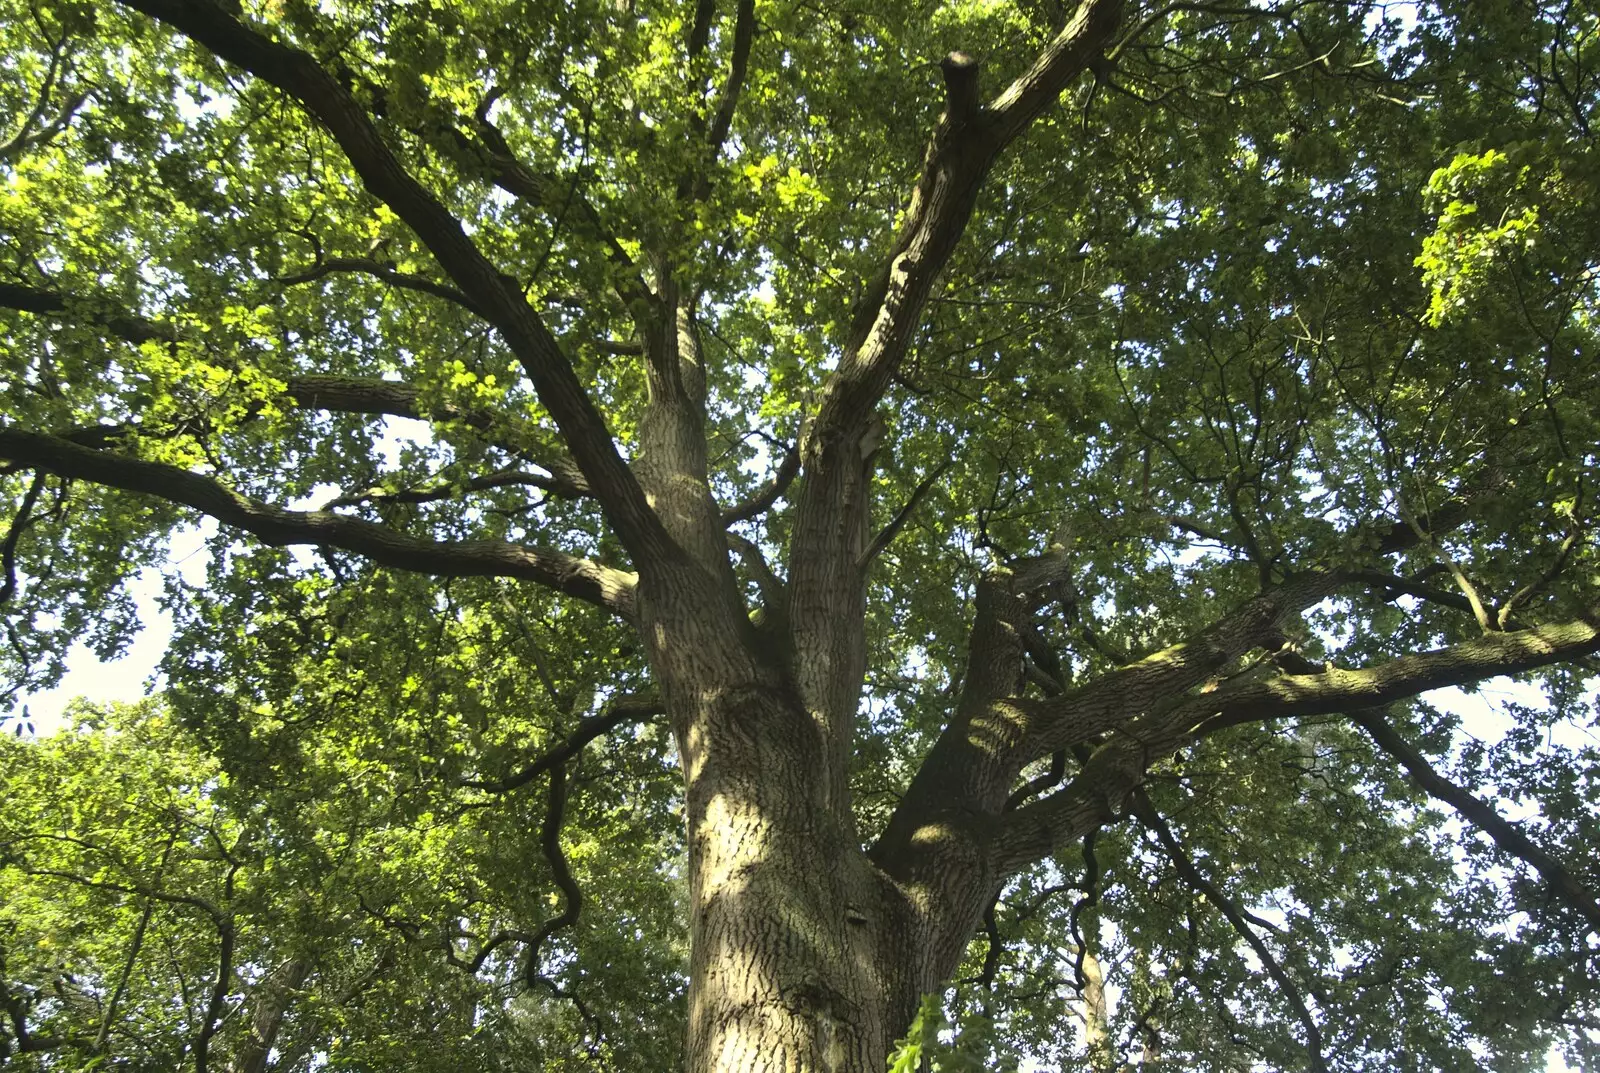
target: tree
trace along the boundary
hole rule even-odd
[[[28,1069],[82,1068],[94,1061],[131,1069],[221,1069],[242,1073],[301,1068],[318,1057],[341,1068],[461,1069],[662,1068],[677,1058],[679,1018],[629,1024],[632,1002],[674,1003],[681,958],[674,887],[651,879],[655,861],[680,841],[664,808],[650,824],[627,823],[615,813],[615,793],[647,801],[650,789],[627,786],[621,770],[603,784],[571,786],[562,811],[587,832],[559,858],[588,898],[606,907],[605,918],[566,922],[592,963],[577,994],[549,975],[528,986],[519,960],[486,956],[475,966],[412,921],[459,928],[548,912],[544,883],[532,883],[519,827],[545,828],[543,792],[505,809],[461,808],[457,785],[381,774],[369,756],[324,741],[300,755],[292,784],[279,769],[277,790],[231,777],[167,706],[152,701],[136,706],[79,709],[73,730],[33,743],[10,737],[0,749],[7,809],[0,822],[11,865],[1,873],[0,933],[6,941],[4,1057]],[[664,938],[646,943],[613,933],[620,921]],[[343,780],[363,790],[342,796],[331,788]],[[631,742],[630,754],[648,754],[648,742]]]
[[[303,828],[237,863],[258,872],[362,821],[283,790],[388,780],[383,816],[430,785],[532,860],[519,893],[494,861],[494,899],[406,845],[408,885],[356,868],[357,911],[437,957],[409,977],[444,1000],[438,965],[564,997],[620,986],[570,860],[575,847],[614,836],[636,861],[605,914],[614,935],[630,900],[670,913],[673,874],[684,880],[686,1070],[881,1070],[898,1037],[932,1046],[940,994],[989,1019],[969,1047],[1065,1047],[1091,1066],[1342,1068],[1524,1067],[1596,1025],[1595,753],[1543,741],[1551,723],[1578,715],[1600,636],[1592,489],[1596,450],[1594,55],[1597,13],[1585,3],[1408,6],[1405,20],[1378,3],[790,3],[786,0],[328,4],[129,0],[120,4],[8,3],[3,216],[5,564],[9,672],[19,685],[50,681],[74,635],[112,653],[133,626],[123,584],[183,521],[220,522],[206,588],[170,584],[180,632],[166,666],[174,716],[227,776],[230,831],[256,830],[251,810]],[[348,959],[349,924],[294,925],[302,950],[208,896],[187,942],[214,945],[213,993],[186,1039],[246,1039],[244,1010],[273,1010]],[[1460,748],[1451,719],[1412,697],[1509,673],[1548,691],[1493,748]],[[128,823],[132,876],[114,880],[124,921],[151,902],[169,828]],[[84,859],[53,865],[26,823],[3,849],[15,874],[82,886]],[[676,742],[685,857],[674,861],[657,716]],[[71,1012],[8,983],[11,1050],[27,1049],[29,1017]],[[588,1041],[656,1038],[640,1012],[571,1030]],[[1084,1022],[1071,1043],[1047,1006],[1071,991]],[[1538,802],[1536,821],[1503,819],[1495,793]],[[643,964],[671,955],[637,924]],[[1452,821],[1488,839],[1450,849]]]

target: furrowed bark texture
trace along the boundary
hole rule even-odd
[[[863,850],[848,796],[852,740],[866,669],[865,622],[873,455],[884,432],[878,409],[1000,154],[1109,48],[1123,14],[1120,0],[1083,0],[1032,65],[986,104],[975,61],[957,52],[942,65],[947,100],[898,230],[853,317],[838,364],[770,494],[731,511],[712,496],[706,436],[706,372],[695,297],[669,252],[644,250],[636,261],[581,202],[576,223],[611,252],[617,291],[632,317],[648,390],[633,458],[623,459],[595,403],[538,313],[398,154],[340,76],[210,0],[124,0],[298,102],[343,151],[366,188],[411,228],[449,280],[386,279],[466,307],[494,327],[521,364],[561,437],[477,412],[420,413],[423,394],[406,384],[323,375],[298,376],[285,389],[298,405],[338,412],[414,416],[459,422],[535,463],[545,492],[596,501],[637,574],[534,545],[423,540],[333,510],[291,511],[243,496],[224,480],[124,454],[125,427],[43,430],[0,426],[0,457],[19,467],[182,503],[269,542],[333,545],[390,567],[447,576],[517,577],[609,610],[638,628],[680,750],[685,790],[692,945],[686,1066],[689,1073],[879,1073],[923,995],[943,986],[1005,879],[1120,815],[1151,766],[1203,734],[1239,722],[1367,708],[1426,689],[1571,658],[1600,649],[1600,634],[1589,620],[1513,631],[1363,669],[1220,680],[1252,650],[1280,648],[1284,629],[1308,607],[1363,578],[1360,572],[1303,571],[1266,590],[1186,640],[1078,687],[1024,697],[1025,681],[1053,680],[1032,621],[1063,563],[1049,556],[994,572],[980,582],[962,692],[950,719],[875,846]],[[757,6],[744,0],[735,7],[730,62],[679,198],[705,197],[708,167],[728,138],[757,34]],[[98,322],[101,336],[138,343],[176,339],[173,326],[106,309],[107,302],[12,284],[0,286],[0,305],[43,318]],[[758,543],[726,531],[770,508],[798,471],[784,578],[765,566]],[[294,962],[257,997],[245,1070],[260,1066],[307,968]],[[486,119],[478,131],[501,189],[536,206],[549,204],[557,187],[523,165]],[[1027,764],[1071,751],[1079,763],[1066,784],[1034,801],[1017,790]],[[761,583],[767,614],[754,622],[729,556],[731,542]],[[709,48],[719,5],[700,2],[687,39],[692,54]],[[1406,531],[1379,543],[1379,556],[1416,539]]]

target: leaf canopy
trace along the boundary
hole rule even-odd
[[[278,89],[126,6],[0,1],[0,412],[5,428],[152,465],[126,477],[8,464],[2,667],[14,697],[57,681],[73,639],[113,656],[139,626],[127,588],[181,526],[219,515],[202,587],[165,572],[175,629],[160,697],[132,707],[81,707],[69,733],[4,742],[0,774],[0,1053],[22,1069],[177,1068],[206,1046],[241,1062],[274,985],[291,994],[271,1069],[665,1069],[678,1060],[686,978],[682,808],[671,735],[646,702],[651,676],[636,631],[592,596],[636,569],[523,364],[483,307],[316,120]],[[1359,668],[1507,629],[1595,618],[1600,365],[1596,352],[1598,11],[1591,3],[1129,3],[1117,45],[998,161],[884,398],[885,433],[871,472],[872,529],[894,531],[867,580],[868,676],[851,778],[863,840],[881,831],[960,693],[980,578],[1053,549],[1071,564],[1041,635],[1068,689],[1212,624],[1266,586],[1310,567],[1366,571],[1370,583],[1317,604],[1291,641],[1305,658]],[[877,286],[941,111],[940,58],[965,50],[990,88],[1007,85],[1055,35],[1065,13],[1045,0],[758,1],[750,40],[734,6],[642,0],[247,3],[243,24],[330,70],[397,159],[540,315],[628,461],[638,461],[649,392],[637,311],[661,280],[692,296],[704,353],[709,485],[730,512],[781,475]],[[1206,1070],[1307,1068],[1307,1017],[1334,1069],[1540,1069],[1553,1042],[1580,1063],[1597,1059],[1597,934],[1526,867],[1429,798],[1355,725],[1320,716],[1222,729],[1157,765],[1144,791],[1186,859],[1147,825],[1115,824],[1008,883],[943,1003],[971,1031],[945,1069],[1013,1060]],[[1526,814],[1525,829],[1595,890],[1600,767],[1589,662],[1532,672],[1546,702],[1509,707],[1497,741],[1426,702],[1399,705],[1391,722],[1458,786]],[[782,490],[731,530],[783,570],[795,509]],[[407,572],[425,544],[445,555],[515,544],[523,558]],[[557,767],[565,799],[521,771],[621,711]],[[1241,911],[1295,988],[1288,992],[1196,875]],[[223,492],[152,495],[160,465],[215,480]],[[773,579],[744,556],[736,580],[756,609]]]

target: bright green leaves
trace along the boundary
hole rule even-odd
[[[939,995],[930,994],[923,997],[909,1031],[891,1053],[888,1066],[889,1073],[1012,1073],[1018,1067],[1015,1055],[995,1054],[996,1041],[993,1024],[980,1016],[965,1019],[959,1027],[950,1024]]]
[[[229,579],[248,591],[234,636],[213,653],[203,642],[172,666],[176,704],[80,711],[78,726],[48,740],[0,742],[0,951],[0,982],[28,1002],[33,1032],[71,1036],[74,1060],[145,1061],[171,1069],[192,1040],[219,969],[221,921],[233,928],[236,954],[225,985],[229,1006],[211,1047],[214,1063],[237,1057],[268,980],[279,967],[305,964],[275,1045],[282,1055],[324,1053],[335,1068],[566,1070],[668,1068],[677,1052],[683,965],[676,784],[662,727],[625,728],[570,762],[564,855],[588,899],[582,918],[545,943],[529,990],[523,949],[504,944],[473,974],[447,960],[470,961],[500,929],[532,932],[562,904],[543,853],[544,780],[498,796],[462,786],[463,777],[502,778],[557,741],[593,702],[594,658],[629,659],[604,647],[605,625],[563,620],[559,610],[505,602],[516,590],[490,585],[477,602],[460,590],[446,599],[481,610],[408,636],[387,626],[432,606],[437,592],[424,580],[343,593],[325,579],[245,578],[247,562]],[[135,967],[115,1011],[103,1005],[128,963]],[[630,1019],[642,995],[654,1012],[647,1026]],[[217,670],[237,676],[234,689],[215,690]]]
[[[1451,317],[1465,316],[1473,300],[1496,278],[1495,263],[1520,256],[1533,247],[1539,234],[1537,205],[1526,204],[1531,168],[1517,165],[1507,153],[1492,148],[1480,154],[1461,153],[1431,176],[1426,192],[1427,207],[1438,216],[1437,230],[1425,238],[1417,261],[1431,296],[1426,318],[1436,327]],[[1519,158],[1527,155],[1522,147],[1516,147]]]

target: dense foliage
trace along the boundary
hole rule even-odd
[[[138,626],[125,588],[179,526],[218,517],[204,586],[166,571],[174,634],[159,696],[130,707],[81,706],[63,733],[0,742],[0,1060],[15,1069],[665,1070],[682,1055],[690,966],[683,780],[655,642],[614,591],[649,572],[625,495],[610,491],[496,303],[524,297],[651,495],[655,355],[680,328],[695,340],[709,488],[725,512],[736,587],[763,639],[787,630],[806,437],[880,303],[935,129],[962,106],[956,49],[976,60],[987,100],[1031,64],[1075,13],[1047,0],[680,2],[676,0],[269,0],[0,3],[0,495],[6,500],[0,665],[13,698],[56,681],[73,639],[111,656]],[[940,1068],[1507,1070],[1542,1068],[1551,1044],[1600,1063],[1600,752],[1591,680],[1600,602],[1597,521],[1600,9],[1585,0],[1400,3],[1126,3],[1103,48],[995,162],[882,383],[867,465],[866,668],[849,776],[860,845],[879,838],[968,684],[982,586],[1051,560],[1050,585],[1031,596],[1023,697],[1060,699],[1313,572],[1339,573],[1269,644],[1254,643],[1139,717],[1218,695],[1255,698],[1257,715],[1208,710],[1149,758],[1106,821],[1007,879],[956,972],[925,1006],[899,1062],[944,1049]],[[354,155],[360,141],[293,84],[302,69],[258,42],[289,46],[359,105],[387,158],[435,197],[505,285],[491,295]],[[1509,708],[1507,733],[1484,741],[1415,693],[1506,671],[1540,684],[1547,703]],[[1115,729],[1031,762],[1007,813],[1089,771]],[[1411,675],[1389,692],[1247,693],[1390,665]],[[1474,796],[1519,821],[1480,829]]]

